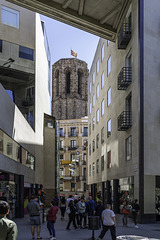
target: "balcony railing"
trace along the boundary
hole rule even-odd
[[[69,132],[69,135],[67,136],[72,137],[77,137],[78,135],[78,133],[76,132]]]
[[[132,115],[131,111],[124,111],[119,115],[118,120],[118,131],[125,131],[129,129],[132,125]]]
[[[59,177],[61,178],[59,179],[68,180],[72,180],[73,177],[71,176],[63,175]]]
[[[60,137],[65,137],[65,134],[64,133],[60,133]]]
[[[24,98],[26,99],[22,100],[22,106],[24,106],[28,107],[34,105],[34,97],[30,97],[28,98]]]
[[[83,160],[82,163],[82,165],[86,165],[86,160]]]
[[[118,76],[118,90],[126,90],[131,83],[132,81],[132,68],[130,67],[123,67]]]
[[[82,178],[83,181],[87,180],[86,179],[86,175],[83,175]]]
[[[79,148],[78,146],[70,146],[69,145],[68,150],[75,150]]]
[[[118,36],[118,49],[126,49],[127,46],[131,38],[131,25],[129,23],[125,23],[121,26]]]
[[[59,150],[62,151],[66,151],[66,147],[59,147]]]
[[[83,131],[82,136],[88,136],[88,132],[84,132]]]

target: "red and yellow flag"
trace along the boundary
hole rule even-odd
[[[76,59],[77,57],[77,53],[71,49],[71,55],[75,57]]]

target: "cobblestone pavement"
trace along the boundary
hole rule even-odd
[[[139,228],[135,228],[131,218],[129,221],[128,227],[123,227],[122,224],[122,215],[118,215],[116,216],[117,222],[117,229],[116,227],[117,236],[128,236],[128,240],[139,239],[145,239],[145,237],[148,239],[160,240],[160,222],[158,222],[154,224],[138,224]],[[65,220],[61,220],[60,217],[60,213],[59,211],[57,218],[57,220],[55,224],[56,234],[56,239],[59,240],[85,240],[92,239],[92,231],[87,229],[81,229],[75,230],[72,225],[70,231],[68,231],[66,229],[68,219],[67,215]],[[32,239],[30,229],[29,216],[25,214],[25,217],[21,219],[15,219],[16,224],[17,222],[18,228],[18,236],[17,240],[27,240]],[[43,222],[41,228],[41,236],[44,240],[49,239],[49,233],[47,229],[46,222]],[[103,240],[111,240],[110,232],[107,232]],[[101,230],[100,228],[99,230],[94,230],[94,234],[96,240]],[[120,239],[127,239],[124,237]],[[139,238],[138,237],[138,236],[144,236]],[[135,237],[132,236],[137,236]]]

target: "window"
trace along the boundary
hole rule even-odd
[[[83,136],[88,136],[88,127],[84,127],[84,132]]]
[[[104,171],[104,154],[101,158],[101,171]]]
[[[88,143],[87,139],[84,139],[83,142],[83,150],[87,150],[86,149]],[[87,134],[87,136],[88,136],[88,135]]]
[[[78,72],[78,94],[80,94],[81,96],[82,92],[82,81],[83,73],[81,69],[79,69]]]
[[[4,24],[5,24],[12,27],[19,29],[19,13],[18,11],[2,5],[1,8],[1,23]]]
[[[75,161],[77,156],[76,155],[75,153],[71,153],[70,158],[71,161]]]
[[[86,153],[83,153],[83,161],[86,162]]]
[[[60,160],[61,162],[64,158],[64,155],[62,154],[60,154]]]
[[[97,75],[99,71],[99,60],[98,58],[96,67]]]
[[[94,86],[95,80],[95,71],[92,76],[92,82]]]
[[[12,155],[12,143],[7,143],[7,155]]]
[[[92,122],[92,130],[94,130],[95,124],[95,117],[93,117]]]
[[[63,137],[64,136],[63,129],[64,128],[60,128],[60,137]]]
[[[93,162],[92,167],[92,173],[94,177],[95,171],[95,162]]]
[[[89,125],[89,135],[91,135],[91,122]]]
[[[107,153],[107,168],[111,168],[111,151],[110,151],[108,152]]]
[[[70,144],[72,145],[70,145],[72,149],[76,148],[76,140],[71,140]]]
[[[91,83],[90,81],[89,88],[89,93],[91,93]]]
[[[91,176],[91,163],[89,166],[89,176]]]
[[[127,138],[126,141],[126,159],[127,161],[132,159],[132,136],[131,136]]]
[[[111,134],[111,119],[109,119],[107,123],[107,136],[108,138]]]
[[[104,42],[101,50],[101,61],[103,61],[104,55]]]
[[[84,192],[86,192],[86,183],[84,183]]]
[[[56,96],[59,96],[59,70],[57,70],[55,75],[56,81]]]
[[[99,173],[99,159],[97,159],[96,166],[96,173]]]
[[[111,56],[110,56],[107,62],[107,75],[108,77],[111,71]]]
[[[0,153],[3,153],[3,141],[4,140],[0,139]]]
[[[75,187],[76,183],[71,183],[71,192],[74,192],[75,191]]]
[[[66,94],[70,94],[70,71],[71,70],[67,69],[65,75],[66,73]]]
[[[34,61],[33,60],[33,56],[34,52],[33,49],[27,48],[28,47],[19,46],[19,57],[22,58],[30,60]]]
[[[91,115],[91,102],[89,105],[89,112]]]
[[[98,149],[99,145],[99,134],[97,134],[96,139],[96,146]]]
[[[104,114],[104,98],[101,103],[101,116],[105,115]]]
[[[60,141],[60,150],[63,150],[64,144],[64,142],[62,141]]]
[[[104,84],[104,71],[101,76],[101,88],[103,88]]]
[[[98,83],[96,90],[96,97],[98,100],[99,94],[99,85]]]
[[[92,105],[94,108],[95,104],[95,93],[92,98]]]
[[[91,155],[91,143],[89,146],[89,155]]]
[[[101,143],[105,142],[104,141],[104,126],[101,130]]]
[[[99,121],[99,108],[96,113],[97,120],[97,124]]]
[[[0,52],[2,52],[2,45],[3,41],[1,39],[0,41]]]
[[[107,105],[108,107],[111,103],[111,87],[110,87],[107,92]]]
[[[76,129],[75,127],[71,127],[71,136],[77,136]]]
[[[92,149],[94,153],[95,150],[95,140],[92,141],[92,146],[93,148]]]

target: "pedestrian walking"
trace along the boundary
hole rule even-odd
[[[32,239],[35,239],[35,229],[37,226],[37,239],[43,239],[40,236],[41,224],[40,217],[40,213],[41,209],[38,203],[38,197],[36,196],[32,196],[31,200],[30,201],[27,205],[27,209],[30,216],[30,220],[31,228]]]
[[[50,239],[54,240],[55,238],[56,240],[55,233],[55,229],[54,224],[56,220],[57,216],[56,215],[58,211],[58,208],[55,201],[51,201],[50,206],[51,204],[51,208],[48,210],[47,215],[47,227],[49,231],[50,235]]]
[[[135,228],[139,228],[137,225],[137,219],[139,208],[138,200],[136,199],[135,199],[133,204],[132,205],[132,212],[133,220],[135,224]]]
[[[111,206],[112,205],[108,204],[105,206],[105,210],[102,213],[103,228],[97,240],[99,240],[103,239],[104,235],[109,229],[111,234],[112,240],[116,240],[116,221],[114,212],[111,210]]]
[[[72,195],[69,195],[68,199],[66,201],[66,206],[68,206],[68,205],[71,200],[73,200]]]
[[[103,226],[102,219],[102,213],[104,209],[104,205],[103,205],[101,200],[98,200],[98,203],[95,207],[95,216],[98,216],[99,218],[99,226],[101,229],[102,224]]]
[[[55,195],[55,198],[54,196],[53,200],[56,204],[57,208],[59,204],[59,199],[57,195]]]
[[[94,216],[95,205],[95,201],[93,200],[91,196],[90,195],[89,200],[86,204],[86,211],[89,217],[90,216]]]
[[[122,216],[123,226],[127,226],[128,222],[128,217],[130,213],[130,207],[127,201],[125,203],[124,201],[124,205],[122,209],[123,218]]]
[[[61,216],[61,220],[63,220],[65,216],[66,206],[66,201],[65,197],[62,197],[61,201],[60,199],[60,206]]]
[[[69,229],[71,222],[73,222],[73,226],[74,226],[76,230],[77,228],[75,221],[75,209],[73,200],[70,200],[69,205],[68,203],[69,210],[70,208],[70,213],[68,214],[69,216],[69,220],[66,230],[70,230],[70,227]]]
[[[17,238],[17,227],[16,223],[11,220],[8,219],[7,216],[9,213],[9,204],[5,201],[0,201],[0,239],[7,240],[16,240]]]
[[[86,204],[83,197],[82,196],[79,202],[78,201],[78,206],[80,218],[80,227],[82,228],[86,228]],[[82,221],[84,221],[83,223],[83,227],[82,225]]]
[[[77,199],[74,200],[75,214],[75,221],[77,226],[80,227],[80,221],[79,214],[78,201]]]

